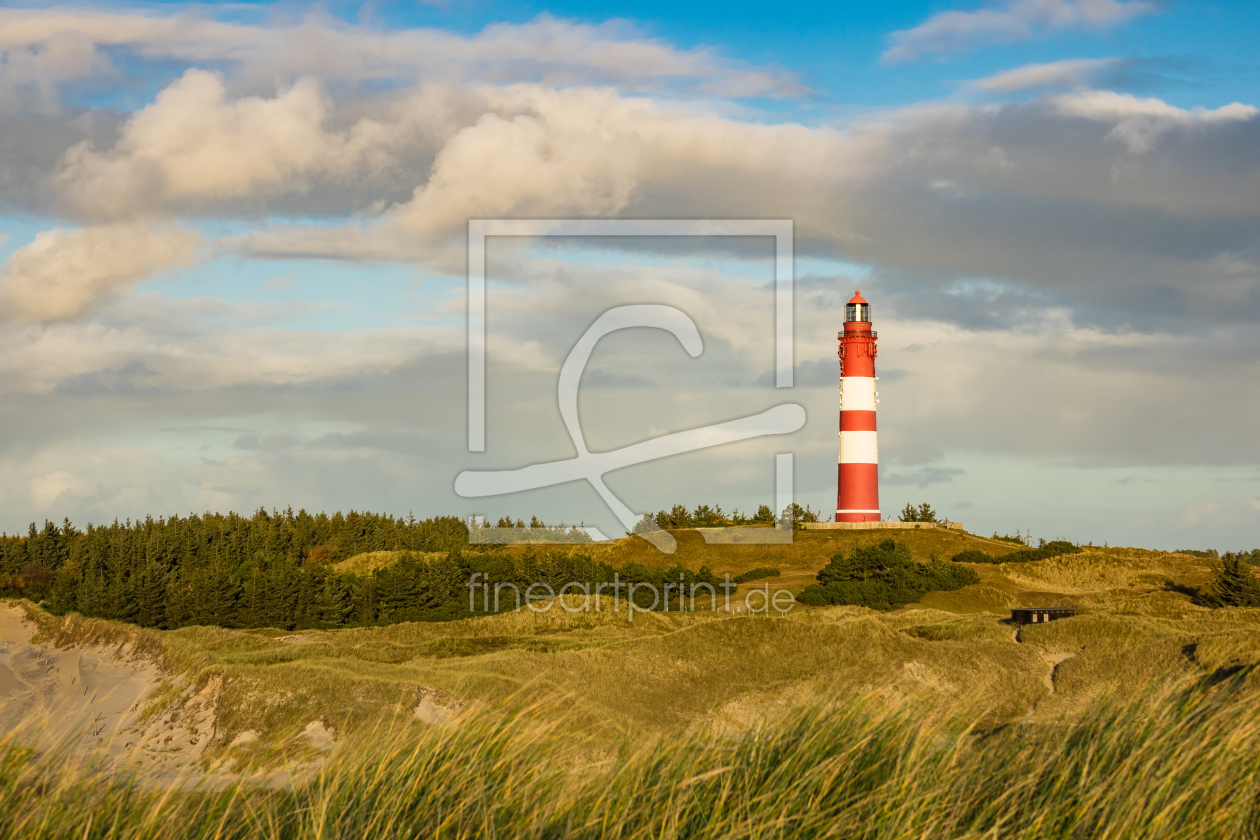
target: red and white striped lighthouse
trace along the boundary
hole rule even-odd
[[[871,329],[870,306],[858,291],[847,304],[844,330],[839,335],[839,354],[841,367],[837,511],[835,515],[835,522],[880,521],[878,497],[878,466],[876,424],[875,358],[877,353],[877,334]]]

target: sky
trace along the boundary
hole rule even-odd
[[[704,345],[695,357],[665,330],[622,330],[599,341],[581,380],[577,410],[587,447],[598,453],[796,403],[807,417],[799,431],[707,448],[609,472],[607,488],[636,513],[703,503],[750,511],[775,499],[775,454],[793,454],[795,500],[828,514],[835,508],[837,340],[846,299],[861,288],[879,331],[881,506],[886,516],[923,501],[972,530],[1157,548],[1250,548],[1260,544],[1260,226],[1260,7],[1253,3],[1067,0],[797,4],[448,2],[436,3],[0,5],[0,531],[23,532],[31,521],[98,522],[262,507],[524,517],[621,529],[597,491],[583,481],[486,499],[462,499],[453,488],[461,471],[511,469],[576,455],[556,397],[562,363],[587,328],[613,306],[671,305],[691,319]],[[765,237],[490,237],[486,251],[486,451],[469,452],[467,281],[469,219],[789,219],[794,227],[793,387],[775,388],[775,241]]]

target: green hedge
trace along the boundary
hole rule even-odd
[[[739,574],[733,578],[733,582],[738,584],[761,579],[780,576],[780,572],[777,568],[765,567],[758,567]]]
[[[914,563],[907,545],[888,539],[877,544],[856,547],[851,555],[836,554],[817,575],[818,583],[809,585],[797,598],[797,602],[808,605],[855,605],[887,610],[918,601],[926,593],[932,591],[951,591],[979,582],[979,576],[973,569],[934,559],[926,563]]]
[[[951,560],[956,563],[983,563],[988,564],[1029,562],[1046,559],[1067,554],[1079,553],[1082,549],[1069,542],[1061,540],[1056,540],[1036,549],[1024,549],[997,556],[990,555],[975,549],[968,549],[954,556]]]

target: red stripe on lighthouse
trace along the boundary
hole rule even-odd
[[[840,431],[876,431],[876,411],[849,411],[840,412]]]

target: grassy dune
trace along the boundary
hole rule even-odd
[[[509,715],[467,714],[452,725],[405,733],[385,733],[331,759],[315,776],[293,785],[269,789],[236,782],[217,792],[162,792],[91,774],[74,775],[15,749],[0,758],[0,786],[8,836],[178,838],[327,837],[729,838],[774,837],[1255,838],[1260,771],[1260,726],[1251,710],[1255,688],[1237,675],[1220,681],[1186,679],[1122,699],[1107,698],[1060,725],[1015,724],[982,733],[963,709],[942,710],[917,698],[858,697],[791,710],[734,738],[714,734],[628,739],[613,750],[592,754],[540,705]]]
[[[1180,591],[1206,582],[1211,570],[1198,558],[1128,549],[1092,549],[1036,563],[977,565],[982,583],[886,614],[849,607],[797,609],[786,617],[695,613],[619,613],[521,612],[454,622],[295,633],[192,628],[163,632],[31,611],[47,644],[100,649],[123,646],[160,663],[164,679],[144,713],[175,728],[194,698],[213,698],[214,732],[199,761],[220,793],[175,793],[57,770],[45,755],[0,746],[1,826],[24,825],[23,836],[401,836],[784,837],[788,836],[1129,837],[1255,836],[1260,730],[1256,717],[1259,610],[1206,610]],[[734,573],[759,566],[777,566],[790,587],[798,590],[831,555],[864,537],[845,532],[803,532],[793,546],[707,546],[695,533],[680,532],[678,560]],[[1004,621],[1010,606],[1039,604],[1067,596],[1082,607],[1078,617],[1018,631]],[[956,533],[905,533],[917,559],[989,545]],[[663,561],[639,540],[600,549],[610,563]],[[291,783],[271,789],[236,774],[250,766],[291,769]],[[322,746],[311,736],[312,724],[332,737]]]
[[[706,566],[719,575],[729,572],[733,577],[741,572],[760,567],[778,568],[782,575],[774,580],[775,588],[783,587],[798,591],[814,581],[814,576],[836,552],[850,552],[854,546],[893,536],[907,543],[915,560],[923,563],[935,555],[946,560],[965,549],[975,549],[995,557],[1013,551],[1015,546],[944,529],[873,532],[822,530],[796,530],[791,544],[770,545],[707,544],[701,532],[693,529],[670,530],[678,545],[674,554],[664,554],[642,539],[623,539],[605,543],[575,545],[557,544],[509,545],[502,548],[506,553],[518,555],[528,551],[586,555],[617,568],[635,562],[653,569],[663,569],[677,562],[693,570]],[[363,573],[397,562],[399,552],[379,551],[356,555],[336,565],[337,571]]]

